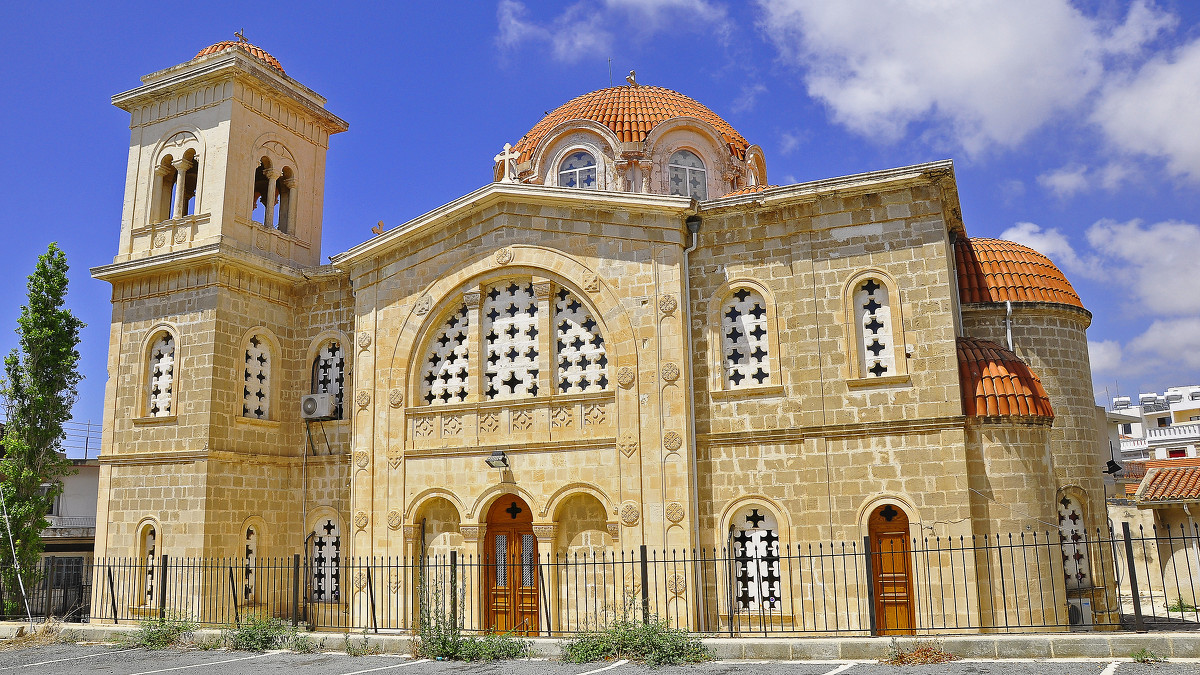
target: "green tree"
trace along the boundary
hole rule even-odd
[[[66,256],[53,242],[39,258],[34,273],[28,277],[28,297],[17,323],[18,345],[4,360],[4,374],[0,387],[7,415],[2,442],[3,456],[0,460],[0,482],[8,524],[0,523],[0,574],[7,592],[5,610],[12,610],[20,598],[13,556],[14,548],[26,589],[38,580],[41,572],[38,562],[44,547],[40,532],[49,525],[45,517],[62,489],[61,477],[71,472],[71,462],[59,452],[64,435],[63,425],[70,417],[81,375],[77,372],[79,332],[85,325],[64,306],[68,283]]]

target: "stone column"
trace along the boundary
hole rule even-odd
[[[267,180],[267,190],[264,196],[264,202],[265,211],[263,225],[268,228],[274,228],[274,216],[276,192],[276,180],[282,175],[279,170],[272,168],[265,168],[264,173]]]
[[[558,611],[559,607],[559,570],[557,565],[553,564],[555,560],[555,545],[557,525],[553,523],[534,523],[532,529],[537,540],[538,552],[539,574],[544,576],[547,592],[545,600],[547,607],[541,607],[539,622],[543,620],[547,621],[549,625],[543,626],[543,630],[554,631],[561,629],[561,618]],[[569,612],[574,608],[566,608]],[[541,604],[542,598],[538,599]]]
[[[174,208],[170,218],[177,219],[183,217],[186,206],[186,172],[195,165],[194,161],[185,158],[172,162],[172,166],[176,169],[176,180],[174,188]]]
[[[478,288],[464,292],[463,301],[467,308],[468,317],[468,331],[467,338],[474,368],[474,371],[469,373],[470,380],[466,400],[468,402],[479,402],[483,400],[483,393],[485,380],[484,371],[486,356],[481,306],[483,287]],[[474,432],[478,433],[478,423]]]
[[[554,344],[553,336],[554,332],[552,309],[552,286],[551,281],[535,277],[532,282],[537,303],[538,319],[537,325],[539,344]],[[554,390],[556,380],[552,350],[548,348],[539,351],[538,360],[538,380],[537,384],[539,396],[549,396]]]
[[[297,191],[298,183],[296,178],[291,177],[283,180],[283,184],[288,190],[288,201],[286,217],[286,228],[285,232],[294,236],[297,230],[296,214],[298,209],[297,205],[298,199],[298,195]]]
[[[464,628],[473,629],[483,628],[485,607],[487,599],[486,578],[487,571],[484,567],[483,548],[486,544],[486,524],[468,525],[460,524],[459,531],[464,540],[463,551],[466,560],[460,561],[468,572],[466,582],[466,592],[477,594],[475,598],[465,601],[472,609],[469,615],[464,611]]]

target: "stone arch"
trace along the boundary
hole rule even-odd
[[[557,170],[560,162],[572,148],[585,148],[594,153],[598,166],[598,174],[605,175],[605,181],[598,189],[611,189],[610,183],[616,158],[616,148],[621,148],[621,142],[615,133],[606,126],[592,120],[574,119],[561,123],[545,134],[534,149],[531,163],[532,175],[546,185],[557,185]],[[585,139],[591,135],[596,141],[589,144]],[[572,134],[578,134],[580,138],[572,138]],[[549,180],[552,174],[554,180]]]
[[[897,377],[904,378],[908,376],[907,361],[908,348],[904,330],[903,310],[904,300],[896,281],[890,274],[879,268],[864,268],[853,272],[843,284],[841,294],[846,334],[846,365],[845,375],[847,379],[855,380],[868,379],[860,370],[862,347],[859,343],[854,296],[859,285],[870,279],[875,279],[886,289],[890,316],[891,337],[894,342],[893,353],[896,372],[885,376],[884,382]]]
[[[153,528],[156,534],[156,546],[160,549],[157,554],[161,554],[162,529],[160,520],[156,516],[146,515],[141,518],[137,523],[133,531],[134,535],[129,547],[130,557],[135,559],[139,559],[142,552],[142,537],[143,533],[147,527]]]
[[[411,499],[405,513],[405,520],[411,524],[416,524],[415,515],[428,501],[439,498],[447,499],[458,511],[460,523],[469,515],[462,501],[456,494],[440,487],[432,487],[421,491]]]
[[[747,187],[753,185],[768,185],[766,164],[762,148],[757,145],[752,145],[747,148],[745,155],[745,160],[746,174],[744,175],[745,183],[742,187]]]
[[[346,413],[349,401],[349,395],[353,390],[352,374],[354,357],[356,352],[350,337],[345,332],[334,329],[329,329],[321,332],[310,340],[305,356],[303,374],[307,375],[307,380],[302,390],[307,393],[312,393],[314,372],[318,355],[323,346],[330,341],[337,342],[340,347],[343,364],[342,376],[343,380],[342,392],[343,400],[343,411],[341,416],[337,421],[345,421],[350,418]]]
[[[574,490],[558,501],[551,512],[556,526],[555,537],[555,553],[588,555],[602,553],[610,549],[614,543],[608,531],[609,515],[604,503],[591,491]]]
[[[583,482],[571,482],[556,489],[547,500],[544,507],[538,513],[539,518],[553,517],[557,510],[563,502],[579,494],[588,494],[597,499],[605,513],[613,516],[617,516],[617,508],[607,494],[594,484]]]
[[[414,550],[419,556],[423,551],[425,555],[438,556],[447,554],[453,550],[462,550],[464,543],[461,527],[463,523],[462,514],[456,503],[443,494],[439,494],[423,499],[413,512],[412,516],[416,530],[414,534]],[[425,519],[425,534],[424,547],[421,538],[420,527]]]
[[[920,534],[922,519],[920,511],[911,496],[901,493],[888,492],[884,493],[876,493],[865,498],[860,504],[856,512],[855,521],[861,529],[860,536],[867,533],[867,522],[872,512],[879,507],[889,503],[901,508],[909,519],[911,536],[916,536]]]
[[[172,417],[177,416],[179,385],[182,370],[181,365],[182,359],[181,354],[180,331],[174,324],[167,322],[159,322],[148,328],[144,335],[138,357],[139,364],[137,385],[138,399],[136,410],[137,417],[149,417],[149,391],[151,374],[150,369],[151,350],[156,342],[159,335],[165,332],[171,336],[174,346],[171,405],[172,409]]]
[[[706,177],[706,200],[730,191],[723,177],[732,164],[728,149],[719,131],[712,125],[699,118],[687,116],[679,116],[661,122],[652,129],[645,141],[647,155],[651,161],[652,171],[650,182],[659,189],[651,191],[666,195],[670,194],[668,163],[672,155],[680,150],[687,150],[696,154],[705,165]]]
[[[488,510],[495,501],[506,495],[514,495],[520,497],[530,508],[533,513],[541,513],[545,511],[540,501],[527,489],[512,483],[499,483],[490,486],[481,492],[465,515],[466,519],[481,524],[486,524],[486,518]]]
[[[791,544],[792,525],[789,512],[777,501],[763,495],[751,494],[741,496],[729,501],[725,506],[718,519],[718,546],[727,545],[726,539],[731,528],[734,524],[732,521],[735,514],[747,506],[760,506],[771,511],[779,525],[782,547]]]
[[[265,551],[272,547],[271,533],[265,519],[259,515],[250,515],[241,522],[240,535],[244,538],[247,528],[254,527],[260,551]]]
[[[175,126],[163,134],[152,150],[150,166],[151,175],[150,180],[145,183],[146,195],[144,203],[148,205],[145,216],[148,223],[154,223],[173,218],[169,207],[174,195],[162,192],[166,189],[158,170],[165,160],[177,161],[181,159],[188,158],[195,162],[195,183],[193,197],[195,204],[194,212],[200,212],[203,185],[202,176],[206,149],[203,132],[193,125],[184,124]],[[175,182],[182,178],[176,174]]]
[[[239,350],[235,356],[238,362],[242,361],[251,345],[251,340],[256,336],[264,339],[269,346],[269,373],[267,377],[267,393],[268,404],[265,417],[259,418],[248,417],[238,412],[236,419],[259,419],[263,421],[276,421],[280,420],[278,403],[280,399],[279,395],[281,383],[280,368],[283,353],[280,342],[273,332],[265,326],[260,325],[251,328],[244,332],[239,342]],[[239,370],[243,377],[236,380],[234,384],[240,389],[244,388],[244,371]]]
[[[780,365],[783,357],[780,351],[778,308],[775,295],[769,285],[760,280],[747,276],[736,276],[729,279],[717,289],[709,300],[706,315],[707,319],[709,388],[712,392],[723,391],[728,389],[724,373],[725,369],[721,320],[726,302],[739,288],[749,288],[758,293],[764,300],[766,312],[768,351],[770,378],[770,387],[780,387],[784,384]],[[742,390],[753,391],[754,387],[748,387]]]

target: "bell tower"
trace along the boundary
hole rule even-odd
[[[330,135],[348,129],[347,123],[324,109],[325,99],[287,75],[277,59],[237,34],[238,39],[208,46],[188,62],[144,76],[142,86],[113,96],[112,103],[131,114],[131,135],[120,244],[114,264],[163,255],[175,257],[238,249],[296,268],[320,265],[321,220],[326,152]]]

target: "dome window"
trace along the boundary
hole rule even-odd
[[[597,186],[596,162],[591,153],[584,151],[576,151],[567,156],[560,165],[558,180],[558,186],[595,190]]]
[[[699,200],[707,200],[706,177],[706,171],[703,161],[695,154],[687,150],[679,150],[672,155],[668,163],[670,194],[692,197]]]

